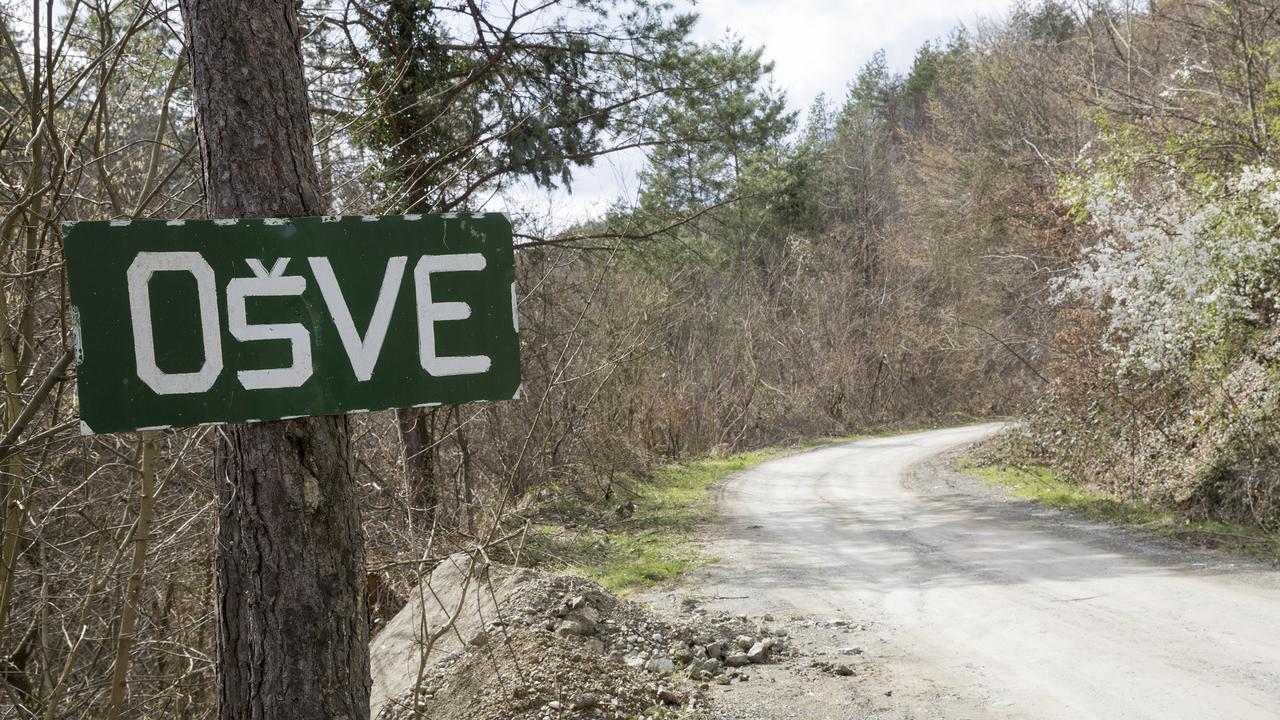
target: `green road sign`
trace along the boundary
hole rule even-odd
[[[501,214],[441,215],[192,221],[145,220],[73,223],[65,227],[65,252],[76,344],[82,429],[85,434],[226,422],[253,421],[518,397],[520,374],[511,225]]]

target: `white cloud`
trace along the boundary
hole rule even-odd
[[[1014,0],[703,0],[695,5],[687,2],[679,4],[682,10],[694,9],[701,16],[693,34],[700,40],[717,40],[731,32],[741,37],[749,47],[764,46],[764,58],[774,62],[774,83],[786,92],[791,108],[805,110],[820,92],[836,103],[844,97],[848,83],[877,50],[883,49],[893,70],[907,71],[918,47],[928,40],[946,37],[958,24],[973,29],[981,18],[1000,18],[1008,13]],[[575,174],[573,194],[561,191],[549,194],[526,186],[512,192],[509,203],[492,206],[541,208],[563,225],[596,215],[618,196],[634,194],[640,160],[632,156],[620,162],[603,162]]]
[[[702,15],[695,32],[700,39],[714,40],[730,31],[742,36],[749,46],[765,46],[765,57],[775,62],[774,81],[787,92],[793,108],[804,109],[820,91],[836,101],[843,97],[847,83],[878,49],[884,49],[891,66],[902,71],[909,67],[917,48],[927,40],[945,36],[960,23],[972,28],[980,17],[994,17],[1007,13],[1011,0],[788,0],[782,3],[765,0],[702,0],[694,8]]]

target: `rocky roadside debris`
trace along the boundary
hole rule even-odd
[[[539,618],[538,601],[522,608],[521,622],[565,638],[578,637],[590,648],[630,667],[661,675],[680,671],[696,682],[714,681],[724,685],[736,679],[749,679],[749,665],[767,663],[777,656],[787,654],[786,630],[751,624],[745,616],[735,618],[725,614],[713,616],[694,611],[683,621],[660,620],[644,606],[617,599],[593,583],[577,578],[552,576],[539,591],[564,594],[554,605],[549,617]]]
[[[750,681],[753,668],[794,654],[785,630],[739,616],[706,613],[691,600],[679,619],[661,619],[644,605],[622,600],[590,580],[493,565],[478,569],[453,557],[434,572],[425,584],[431,588],[399,613],[373,643],[374,717],[380,720],[405,720],[420,717],[463,720],[504,720],[508,718],[571,718],[698,717],[709,703],[704,692],[711,686]],[[470,584],[474,599],[447,590]],[[422,649],[432,645],[424,661]],[[433,644],[422,639],[440,636]]]

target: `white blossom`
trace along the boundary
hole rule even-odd
[[[1087,302],[1105,314],[1109,323],[1111,348],[1121,356],[1124,368],[1160,371],[1185,363],[1193,353],[1223,340],[1234,327],[1257,319],[1254,308],[1259,298],[1276,297],[1276,268],[1280,266],[1280,241],[1275,234],[1280,212],[1280,172],[1269,166],[1250,166],[1224,186],[1229,192],[1191,192],[1172,184],[1140,197],[1123,185],[1103,176],[1091,176],[1074,188],[1075,202],[1084,208],[1101,241],[1086,251],[1081,263],[1058,284],[1057,302]]]

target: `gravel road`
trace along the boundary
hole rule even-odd
[[[831,645],[855,643],[875,672],[843,694],[825,688],[781,687],[773,677],[737,697],[755,710],[732,717],[1088,718],[1233,719],[1280,718],[1280,571],[1210,553],[1184,551],[1128,531],[1007,500],[951,476],[935,457],[996,432],[994,424],[853,442],[775,460],[737,477],[721,490],[725,522],[711,549],[721,560],[696,578],[701,591],[715,607],[733,612],[847,620],[861,635],[829,638]]]

